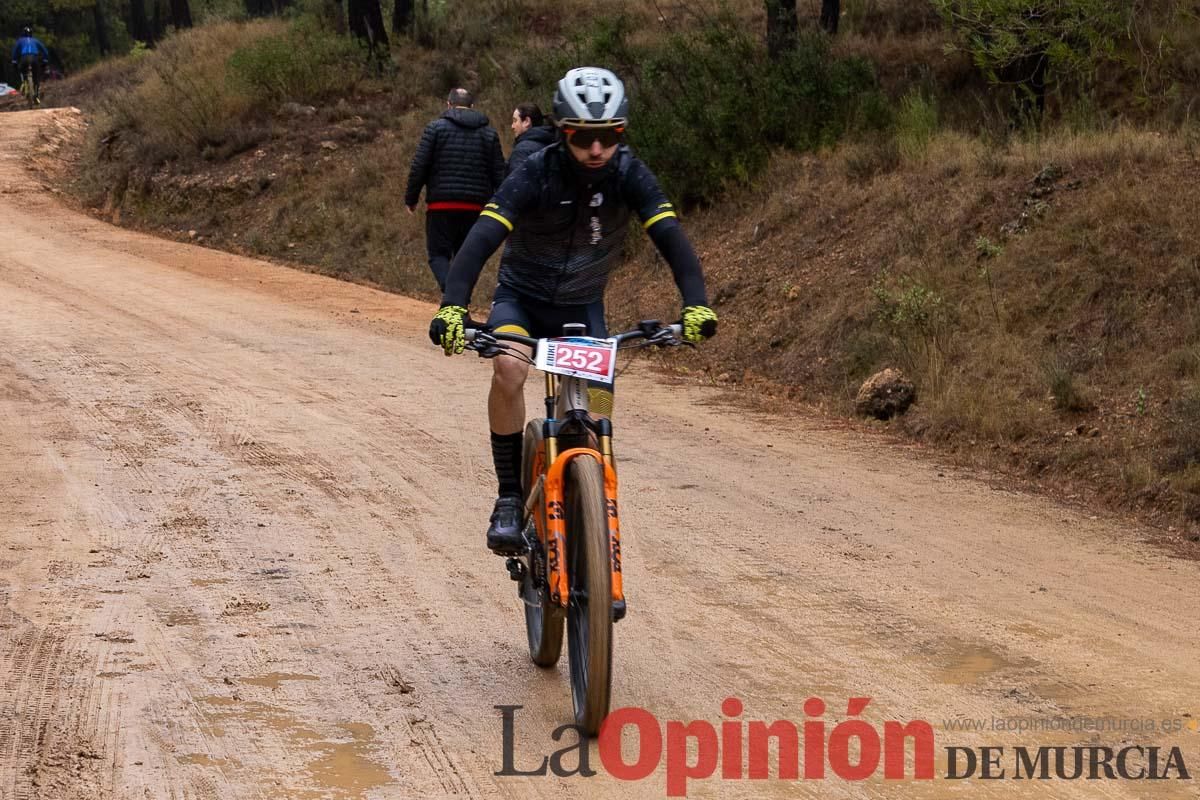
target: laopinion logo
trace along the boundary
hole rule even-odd
[[[522,705],[496,705],[502,716],[502,765],[496,776],[545,776],[590,778],[602,771],[615,780],[641,781],[663,769],[668,797],[687,796],[692,781],[718,778],[723,781],[760,780],[799,781],[827,780],[860,781],[881,777],[888,781],[965,780],[1191,780],[1181,748],[1129,745],[1118,748],[1095,746],[1056,747],[1036,746],[945,746],[945,772],[937,774],[935,728],[925,720],[871,722],[862,718],[872,698],[848,698],[843,719],[833,724],[823,718],[830,710],[823,698],[810,697],[803,703],[804,720],[743,720],[744,704],[736,697],[727,697],[719,709],[724,717],[715,724],[706,720],[662,721],[645,708],[626,707],[613,710],[605,720],[593,751],[581,729],[572,724],[561,725],[551,733],[552,751],[536,759],[526,754],[519,765],[515,750],[517,717]]]

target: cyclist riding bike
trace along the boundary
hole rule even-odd
[[[33,36],[31,28],[27,26],[22,29],[22,34],[17,40],[12,52],[11,61],[17,67],[23,81],[27,72],[32,72],[33,82],[34,102],[40,104],[40,87],[45,66],[49,64],[49,54],[45,45]]]
[[[583,67],[570,70],[558,83],[553,104],[559,141],[533,154],[505,180],[474,225],[451,265],[440,309],[430,324],[430,339],[449,355],[464,351],[464,323],[473,290],[487,260],[507,238],[487,327],[540,338],[561,335],[563,323],[586,322],[589,336],[607,337],[603,298],[610,270],[618,263],[632,213],[636,215],[670,268],[682,298],[683,338],[694,343],[716,334],[717,316],[709,307],[700,262],[654,175],[622,141],[630,107],[621,81],[607,69]],[[487,534],[487,547],[504,556],[522,551],[522,433],[525,422],[524,386],[529,365],[513,358],[493,359],[493,377],[487,404],[498,493]],[[611,415],[612,393],[601,384],[590,389],[592,412]],[[530,348],[512,345],[529,355]]]

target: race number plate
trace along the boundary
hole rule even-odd
[[[617,344],[615,340],[586,337],[564,337],[539,340],[535,366],[543,371],[613,384]]]

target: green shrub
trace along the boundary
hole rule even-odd
[[[933,4],[946,22],[959,34],[961,45],[990,80],[996,83],[1027,81],[1032,63],[1043,57],[1047,59],[1048,80],[1067,80],[1083,84],[1092,81],[1101,63],[1114,57],[1118,39],[1125,36],[1129,18],[1129,5],[1107,0],[933,0]]]
[[[317,102],[333,95],[349,93],[363,76],[362,55],[353,39],[320,28],[309,18],[302,18],[281,34],[265,37],[235,51],[229,58],[229,79],[232,87],[256,103]]]
[[[920,90],[914,89],[902,97],[899,110],[895,118],[896,138],[900,153],[906,160],[919,160],[923,158],[931,140],[938,127],[938,113],[935,101]]]
[[[630,141],[660,177],[671,196],[684,203],[712,202],[729,185],[746,183],[765,169],[772,146],[806,151],[831,144],[855,126],[878,127],[884,117],[872,66],[860,59],[835,59],[824,36],[803,37],[780,59],[772,62],[757,34],[728,12],[710,17],[690,32],[673,34],[653,43],[640,43],[630,18],[621,16],[600,20],[571,50],[550,58],[560,69],[577,63],[596,63],[615,69],[631,92]]]
[[[954,313],[943,294],[910,275],[903,275],[895,279],[885,270],[880,272],[870,287],[876,303],[876,320],[893,342],[905,369],[912,374],[932,393],[937,393],[941,388],[942,377],[951,355],[950,348],[954,327]]]
[[[246,111],[246,100],[225,91],[225,59],[230,52],[261,34],[261,28],[226,23],[197,29],[170,37],[137,59],[138,79],[130,88],[118,91],[102,106],[98,128],[100,139],[117,130],[127,131],[127,142],[138,150],[137,160],[148,165],[199,153],[205,146],[222,144],[230,125]]]
[[[1043,372],[1047,388],[1051,396],[1053,407],[1058,410],[1073,413],[1091,410],[1094,405],[1087,393],[1077,383],[1076,366],[1071,360],[1060,355],[1056,355],[1043,362]]]

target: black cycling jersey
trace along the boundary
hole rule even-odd
[[[486,261],[511,232],[500,263],[499,282],[531,298],[556,305],[583,305],[601,300],[610,271],[618,261],[633,213],[637,216],[670,266],[686,305],[707,305],[701,267],[669,203],[650,170],[623,145],[604,168],[590,171],[578,165],[561,142],[531,155],[499,188],[453,261],[442,304],[466,306]]]

